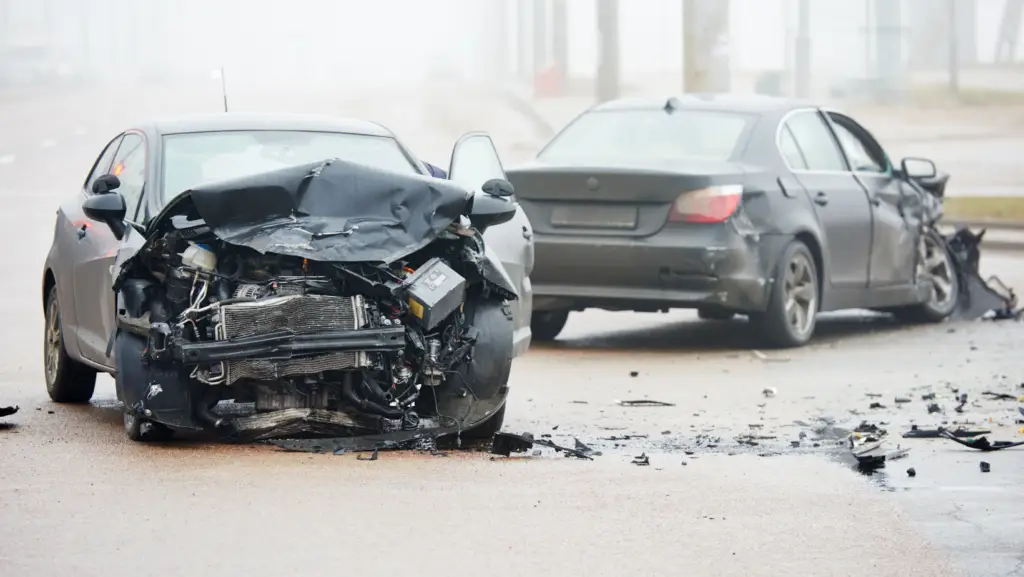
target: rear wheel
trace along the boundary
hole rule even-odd
[[[49,291],[46,303],[44,339],[44,366],[47,391],[52,401],[60,403],[87,403],[92,397],[95,389],[96,371],[89,367],[70,358],[67,354],[64,344],[60,308],[56,284]]]
[[[809,341],[814,332],[818,307],[818,279],[815,261],[810,251],[804,243],[794,239],[784,250],[774,277],[767,311],[749,317],[767,346],[775,348],[787,348],[803,346]]]
[[[536,311],[532,313],[531,320],[531,331],[533,339],[539,341],[553,341],[563,329],[566,323],[569,314],[569,310],[559,310],[555,311]]]
[[[932,232],[922,236],[919,243],[918,256],[917,279],[930,281],[932,288],[928,300],[920,304],[893,310],[893,315],[904,321],[929,323],[940,322],[950,316],[956,307],[959,297],[959,283],[950,254],[943,239],[936,233]]]

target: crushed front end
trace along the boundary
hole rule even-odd
[[[512,357],[512,314],[508,301],[517,297],[487,260],[481,235],[463,219],[452,219],[443,229],[420,240],[410,253],[386,262],[343,262],[313,259],[323,253],[338,255],[337,242],[353,241],[352,234],[333,237],[331,250],[307,242],[306,256],[295,255],[295,245],[268,246],[267,238],[290,238],[311,228],[301,218],[249,232],[246,243],[227,242],[225,229],[198,218],[187,199],[122,267],[114,288],[118,295],[117,332],[114,342],[118,395],[131,415],[172,428],[213,429],[240,440],[375,435],[400,432],[442,434],[470,430],[502,414]]]

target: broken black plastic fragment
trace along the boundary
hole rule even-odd
[[[1003,393],[998,393],[990,391],[985,391],[981,393],[981,394],[990,398],[990,400],[1011,401],[1017,401],[1017,396],[1011,394]]]
[[[981,463],[980,461],[980,470],[982,473],[986,473],[990,472],[991,468],[991,467],[990,463],[982,461]]]
[[[642,454],[633,458],[632,464],[639,466],[649,466],[650,462],[649,458],[646,453],[642,453]]]
[[[985,452],[991,452],[1020,446],[1024,446],[1024,441],[1018,442],[999,441],[991,442],[985,437],[971,438],[964,440],[953,435],[946,431],[942,431],[941,436],[967,447]]]
[[[0,407],[0,417],[4,417],[7,416],[12,415],[18,412],[20,408],[19,406],[12,406],[10,407]]]
[[[361,455],[357,456],[357,460],[366,461],[374,461],[378,460],[379,456],[379,449],[375,448],[369,457],[365,457]]]
[[[645,406],[654,407],[671,407],[676,405],[671,403],[647,399],[640,399],[638,400],[622,400],[618,401],[619,405],[627,407],[641,407]]]
[[[959,438],[966,438],[989,434],[992,432],[989,430],[969,430],[962,428],[950,431],[943,427],[939,427],[936,429],[921,429],[916,425],[912,425],[911,430],[901,435],[905,438],[938,438],[943,436],[944,432]]]

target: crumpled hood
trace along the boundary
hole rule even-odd
[[[406,175],[339,160],[332,160],[298,166],[207,185],[188,190],[177,197],[155,218],[147,234],[151,238],[168,229],[175,217],[186,215],[190,219],[200,218],[222,241],[258,251],[328,262],[393,262],[426,246],[461,216],[472,196],[471,192],[451,182],[418,175]]]

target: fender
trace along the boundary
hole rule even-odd
[[[498,288],[504,293],[502,297],[511,300],[518,300],[519,296],[518,292],[495,251],[488,244],[484,243],[484,260],[480,261],[482,275],[485,280]]]

